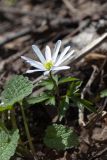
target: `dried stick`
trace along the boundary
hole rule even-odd
[[[96,77],[97,71],[98,73],[98,69],[94,64],[93,67],[93,71],[90,77],[83,90],[81,94],[81,99],[84,99],[84,96],[87,90],[88,89],[89,89],[92,83]],[[79,125],[81,126],[85,126],[86,125],[84,121],[84,107],[81,105],[80,107],[82,108],[79,108],[78,121]]]
[[[70,13],[75,14],[77,14],[77,9],[75,9],[71,3],[70,4],[69,0],[63,0],[64,3],[68,9],[69,9]]]
[[[33,16],[39,19],[47,19],[47,18],[51,20],[52,19],[54,18],[55,20],[56,16],[57,15],[50,13],[45,13],[45,15],[43,11],[42,13],[40,12],[28,11],[20,10],[20,8],[17,8],[13,7],[15,8],[11,7],[0,7],[0,12],[7,13],[15,14],[20,15],[24,15]]]
[[[21,32],[16,32],[8,35],[7,37],[0,41],[0,47],[6,44],[7,43],[8,43],[14,40],[23,36],[27,35],[32,32],[32,29],[30,28],[26,28],[20,31]]]
[[[77,62],[87,55],[94,49],[102,43],[107,37],[107,33],[104,33],[102,36],[94,40],[88,45],[84,48],[82,50],[78,51],[77,52],[73,58],[72,57],[68,59],[70,60],[66,61],[65,65],[66,63],[67,65],[71,63],[71,65]]]
[[[4,69],[5,65],[11,62],[16,60],[16,59],[20,57],[27,52],[29,52],[27,51],[31,48],[27,47],[25,48],[27,49],[25,49],[20,52],[18,52],[14,55],[8,58],[0,63],[0,72]]]

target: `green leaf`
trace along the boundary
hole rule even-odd
[[[107,97],[107,89],[103,90],[100,94],[101,97],[104,98],[102,97]]]
[[[3,130],[7,133],[9,132],[6,127],[4,123],[0,121],[0,131]]]
[[[31,97],[27,99],[28,104],[33,104],[40,103],[50,98],[50,96],[46,94],[41,94],[43,95],[40,95],[36,97]]]
[[[59,110],[60,122],[64,116],[65,118],[66,111],[68,110],[69,106],[69,100],[68,96],[67,96],[63,98],[60,103],[59,108]]]
[[[43,86],[44,87],[48,90],[52,90],[54,88],[54,84],[52,80],[51,79],[47,79],[45,80],[41,80],[43,81],[39,83],[39,86]]]
[[[32,93],[33,87],[33,85],[31,81],[27,79],[29,78],[25,77],[21,76],[23,75],[17,75],[15,76],[7,82],[7,83],[4,88],[4,90],[1,95],[1,101],[5,103],[3,104],[5,105],[1,106],[5,108],[7,106],[13,106],[16,102],[20,102],[21,101],[27,96]]]
[[[46,130],[46,134],[44,138],[44,141],[45,145],[49,147],[50,148],[52,148],[58,150],[64,150],[78,145],[79,144],[78,139],[78,137],[75,132],[71,129],[60,124],[55,124],[48,126],[48,128]]]
[[[45,104],[47,105],[51,105],[55,106],[55,96],[50,96],[48,100],[47,100]]]
[[[73,81],[67,91],[67,95],[71,97],[72,95],[78,92],[80,87],[82,83],[81,81],[73,82],[75,81]]]
[[[10,106],[1,105],[0,108],[0,112],[3,112],[5,110],[10,110],[14,107]]]
[[[71,97],[72,101],[81,109],[82,106],[86,108],[88,110],[92,112],[95,112],[96,114],[97,111],[93,105],[94,104],[90,102],[90,101],[76,97],[72,96],[74,97]]]
[[[79,80],[77,78],[71,77],[66,77],[68,78],[65,77],[63,78],[61,78],[58,83],[61,84],[74,81]]]
[[[80,103],[82,105],[87,109],[92,112],[95,112],[96,114],[97,111],[91,102],[87,100],[83,99],[79,99],[79,104],[78,104],[80,107]]]
[[[14,131],[14,133],[10,135],[8,134],[3,130],[1,130],[0,133],[0,160],[9,160],[14,154],[18,143],[19,135],[18,130]]]
[[[55,81],[57,86],[58,86],[58,75],[54,75],[52,76]]]

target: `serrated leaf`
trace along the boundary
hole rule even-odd
[[[93,105],[90,101],[84,99],[80,99],[79,102],[81,104],[87,109],[92,112],[95,112],[96,114],[97,111]]]
[[[42,95],[35,97],[29,97],[27,100],[28,104],[33,104],[40,103],[50,98],[50,96],[46,94],[42,94]]]
[[[8,133],[8,131],[4,123],[2,122],[0,122],[0,131],[3,130],[7,133]]]
[[[44,81],[40,82],[39,86],[43,86],[44,87],[48,90],[52,90],[54,88],[54,84],[52,80],[50,79],[45,79],[47,80],[42,80]]]
[[[32,92],[33,86],[32,82],[30,80],[29,81],[27,77],[23,77],[22,75],[17,75],[15,76],[7,82],[7,83],[4,88],[4,90],[1,95],[1,99],[3,103],[4,101],[4,107],[9,106],[13,106],[16,102],[20,102],[21,101]]]
[[[45,104],[47,105],[51,105],[55,106],[55,96],[50,96],[48,100],[47,100]]]
[[[18,130],[14,131],[15,132],[11,135],[7,134],[4,130],[1,130],[0,133],[0,160],[9,160],[14,154],[18,143],[19,135]]]
[[[60,122],[64,116],[65,118],[66,111],[68,110],[69,106],[69,100],[68,96],[67,96],[63,98],[60,103],[59,108],[59,110]]]
[[[55,124],[48,126],[48,128],[46,130],[46,134],[44,138],[44,143],[50,148],[52,148],[58,150],[64,150],[78,145],[79,141],[78,143],[78,137],[75,132],[71,129],[60,124]]]
[[[82,82],[80,81],[76,81],[78,82],[73,81],[67,91],[67,95],[71,97],[72,95],[77,93],[79,90],[80,85],[81,87]]]
[[[66,77],[68,78],[65,77],[63,78],[61,78],[58,83],[61,84],[74,81],[79,80],[77,78],[71,77]]]
[[[81,109],[81,106],[85,107],[86,109],[92,112],[95,112],[96,114],[96,109],[95,108],[91,102],[87,100],[76,97],[72,96],[74,97],[71,97],[72,101]]]
[[[102,97],[107,97],[107,89],[103,90],[100,94],[101,97],[104,98]]]

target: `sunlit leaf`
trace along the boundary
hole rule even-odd
[[[61,78],[58,83],[61,84],[74,81],[79,80],[77,78],[71,77],[66,77],[68,78],[65,77],[63,78]]]
[[[46,130],[46,134],[44,138],[44,142],[46,145],[47,146],[50,148],[52,148],[58,150],[64,150],[70,148],[71,148],[78,145],[79,141],[78,143],[78,137],[75,132],[71,129],[60,124],[55,124],[48,126],[48,128]]]
[[[0,160],[9,160],[14,154],[18,143],[19,135],[18,130],[14,131],[14,133],[13,134],[9,134],[4,131],[5,130],[0,130]]]
[[[81,106],[86,108],[88,110],[92,112],[96,112],[96,108],[92,105],[94,104],[90,102],[90,101],[76,97],[73,97],[71,98],[75,105],[76,104],[81,110]]]
[[[45,80],[41,80],[43,81],[39,83],[39,86],[43,86],[44,87],[48,90],[52,90],[54,88],[54,84],[52,80],[51,79],[47,79]]]
[[[36,97],[29,97],[27,100],[28,104],[33,104],[40,103],[50,98],[50,96],[44,93],[45,94],[40,95]]]
[[[67,91],[67,95],[71,97],[72,95],[78,92],[80,87],[82,83],[81,81],[74,82],[74,80],[70,85],[70,86]]]
[[[87,109],[92,112],[96,112],[97,110],[96,109],[90,101],[84,99],[80,99],[79,102],[79,103],[85,107]]]
[[[47,105],[51,105],[55,106],[55,96],[50,96],[48,100],[47,100],[45,104]]]
[[[13,106],[9,106],[1,105],[0,108],[0,112],[4,111],[5,110],[10,110],[14,107]]]
[[[22,100],[27,96],[32,93],[33,85],[31,81],[27,79],[29,78],[25,77],[21,76],[23,75],[17,75],[15,76],[7,82],[4,88],[4,90],[1,95],[1,99],[3,103],[4,101],[4,103],[3,107],[5,108],[6,106],[10,107],[8,106],[13,106],[16,102],[20,102]],[[1,111],[3,109],[2,107]]]

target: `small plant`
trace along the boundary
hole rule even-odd
[[[4,138],[4,142],[0,143],[7,143],[7,149],[3,148],[0,148],[0,155],[4,155],[5,151],[7,155],[9,149],[11,150],[10,151],[7,159],[3,157],[1,160],[9,159],[14,153],[17,146],[19,137],[15,115],[15,104],[18,104],[22,113],[23,121],[25,127],[26,135],[28,139],[30,150],[34,158],[37,159],[34,146],[33,145],[26,116],[25,113],[25,109],[27,109],[27,107],[25,108],[24,104],[28,104],[32,105],[33,104],[44,103],[45,105],[49,105],[56,108],[57,112],[57,117],[55,123],[53,123],[49,126],[47,127],[45,136],[44,137],[44,142],[48,147],[53,148],[59,150],[64,150],[73,147],[77,146],[79,144],[78,137],[74,129],[67,126],[63,124],[62,126],[61,122],[63,118],[64,119],[66,115],[67,110],[73,105],[74,106],[80,107],[81,105],[85,107],[89,110],[95,113],[95,109],[93,107],[92,103],[84,99],[81,99],[80,92],[81,81],[76,78],[70,77],[62,77],[55,74],[54,71],[66,70],[70,68],[70,66],[62,65],[69,57],[73,57],[74,53],[74,49],[69,52],[68,51],[70,50],[70,46],[66,47],[61,53],[62,54],[58,55],[60,47],[61,47],[61,41],[59,40],[56,44],[52,54],[49,46],[46,46],[45,54],[45,58],[44,56],[41,52],[38,47],[34,45],[32,46],[35,54],[37,55],[40,61],[40,62],[31,59],[27,57],[22,56],[21,58],[31,65],[34,69],[27,70],[27,73],[33,73],[38,71],[42,71],[44,73],[45,79],[41,80],[38,84],[34,85],[33,84],[28,78],[21,75],[17,75],[15,76],[7,82],[4,88],[4,90],[1,94],[1,103],[0,108],[1,114],[4,114],[8,112],[8,109],[11,113],[11,117],[12,125],[15,130],[12,135],[8,134],[2,130],[0,132],[0,136],[5,136],[6,140]],[[32,91],[34,87],[44,87],[45,91],[38,96],[32,96]],[[64,92],[62,88],[66,83],[66,87]],[[3,123],[4,129],[6,125],[3,121]],[[14,151],[12,147],[12,146],[14,142]],[[1,139],[0,139],[2,142],[2,137]]]
[[[55,124],[48,126],[48,128],[46,130],[46,134],[44,138],[44,142],[48,147],[53,148],[59,150],[64,150],[78,145],[79,144],[78,137],[75,132],[71,129],[60,124]]]
[[[11,156],[13,156],[15,152],[18,142],[19,136],[18,130],[17,130],[12,133],[6,132],[5,130],[1,129],[0,130],[0,160],[9,160]]]

